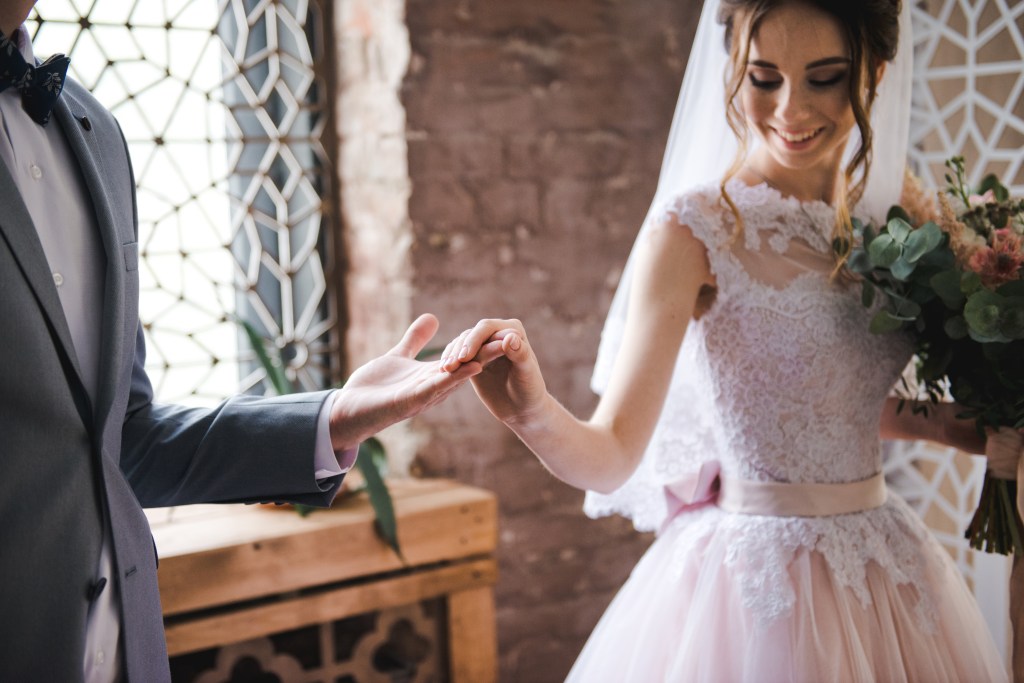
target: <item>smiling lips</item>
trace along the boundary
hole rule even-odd
[[[811,130],[796,132],[789,132],[773,128],[772,130],[784,141],[790,145],[801,145],[811,140],[824,131],[824,127]]]

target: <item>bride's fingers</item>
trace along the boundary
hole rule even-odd
[[[523,335],[514,331],[502,338],[502,348],[506,356],[514,363],[518,363],[528,360],[530,353],[528,343]]]
[[[498,340],[490,341],[482,346],[479,351],[473,359],[485,366],[497,359],[506,355],[503,346],[503,340],[499,339]]]
[[[449,371],[449,365],[455,353],[455,348],[460,348],[458,345],[461,334],[447,344],[439,360],[439,369],[442,371]]]
[[[522,324],[517,319],[482,319],[468,333],[463,341],[464,345],[458,352],[459,360],[466,360],[474,357],[479,351],[482,346],[492,339],[495,334],[509,329],[518,331],[525,336],[522,330]]]
[[[486,365],[502,355],[507,355],[510,346],[502,341],[510,335],[515,335],[520,341],[526,338],[520,322],[516,320],[484,319],[471,329],[465,330],[446,346],[440,360],[440,371],[451,373],[458,369],[460,365],[476,359]],[[491,346],[491,342],[498,342],[496,346]],[[517,360],[523,360],[526,356],[521,356]]]
[[[453,372],[458,369],[461,364],[471,359],[471,357],[464,360],[460,358],[460,352],[466,345],[465,339],[470,334],[471,330],[464,330],[447,346],[441,359],[440,370],[447,372]]]

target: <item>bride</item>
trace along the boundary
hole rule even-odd
[[[604,615],[569,675],[570,681],[1001,681],[1007,675],[975,603],[951,560],[904,501],[887,491],[881,472],[880,437],[926,439],[978,452],[984,449],[969,423],[956,421],[951,405],[917,417],[887,396],[910,357],[909,340],[868,333],[870,314],[832,246],[837,237],[852,241],[851,214],[878,219],[900,198],[909,123],[910,8],[895,0],[709,0],[704,9],[669,142],[657,196],[628,263],[604,333],[593,382],[602,399],[590,420],[577,420],[549,395],[525,330],[518,320],[483,320],[447,346],[441,366],[451,372],[462,363],[503,354],[473,381],[480,399],[562,480],[587,491],[586,510],[590,515],[622,514],[659,535]],[[1005,475],[1015,471],[1016,447],[1003,466]]]

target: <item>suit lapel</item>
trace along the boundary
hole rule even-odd
[[[39,304],[56,338],[54,342],[59,345],[73,376],[68,378],[70,384],[75,385],[84,393],[84,383],[62,305],[53,282],[50,268],[33,222],[6,164],[0,161],[0,233],[8,244]]]
[[[115,395],[117,369],[123,356],[124,298],[124,271],[121,241],[114,222],[112,208],[108,199],[108,191],[98,161],[104,154],[91,131],[85,130],[81,122],[86,117],[86,108],[66,87],[54,110],[54,117],[61,126],[71,149],[77,160],[92,203],[106,258],[104,297],[102,304],[101,349],[95,414],[101,434]]]

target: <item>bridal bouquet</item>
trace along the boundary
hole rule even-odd
[[[997,177],[989,175],[976,190],[968,187],[962,157],[948,161],[947,190],[939,195],[939,212],[912,197],[890,211],[887,224],[880,229],[854,221],[861,244],[852,250],[848,268],[862,277],[863,305],[873,307],[880,292],[883,296],[870,328],[875,334],[907,330],[914,338],[917,380],[933,403],[949,394],[964,410],[958,417],[975,420],[977,428],[1024,428],[1024,199],[1013,198]],[[1015,510],[1016,482],[995,479],[989,472],[985,477],[979,507],[966,533],[972,547],[996,553],[1024,553]],[[911,214],[925,215],[925,220],[911,218]]]

